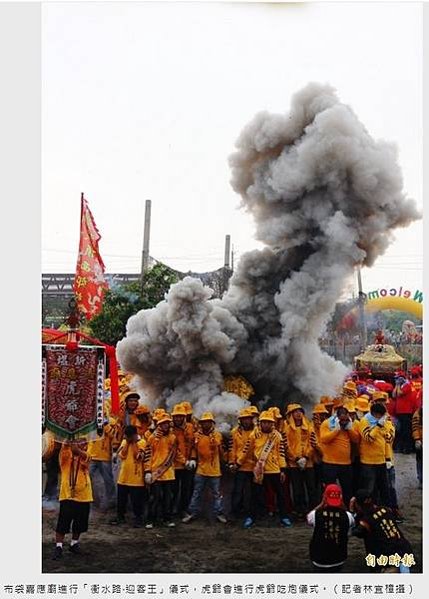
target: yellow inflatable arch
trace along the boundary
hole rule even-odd
[[[368,300],[365,305],[365,312],[372,312],[384,310],[396,310],[412,314],[421,320],[423,317],[423,304],[412,299],[401,297],[386,296]]]

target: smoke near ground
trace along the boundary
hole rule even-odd
[[[300,400],[305,402],[318,400],[321,394],[333,394],[346,375],[346,367],[321,351],[318,342],[345,284],[357,265],[370,266],[388,248],[394,229],[407,226],[420,217],[414,202],[405,197],[395,145],[372,139],[349,106],[341,104],[331,86],[312,83],[293,96],[290,113],[278,115],[261,112],[244,128],[236,144],[236,151],[230,158],[233,189],[241,196],[243,208],[253,214],[257,237],[267,247],[243,255],[230,283],[229,289],[222,300],[211,300],[211,291],[199,281],[189,277],[172,286],[165,300],[152,310],[141,311],[129,320],[126,337],[118,345],[118,354],[122,367],[138,375],[138,382],[155,404],[169,406],[178,401],[191,401],[197,414],[210,409],[225,423],[244,403],[238,397],[222,394],[222,374],[243,373],[255,387],[259,397],[268,396],[277,403]]]

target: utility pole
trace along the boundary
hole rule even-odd
[[[231,259],[231,271],[234,272],[234,244],[232,244]]]
[[[227,290],[228,284],[229,279],[231,275],[230,258],[230,251],[231,239],[230,235],[225,235],[225,253],[224,257],[223,278],[222,284],[223,288],[223,294]]]
[[[357,267],[358,291],[358,297],[359,309],[360,321],[361,337],[362,349],[366,348],[367,342],[367,332],[365,316],[365,311],[364,307],[366,296],[362,289],[362,285],[361,270],[360,266]]]
[[[141,288],[143,291],[144,275],[148,268],[149,262],[149,253],[150,233],[151,211],[151,200],[146,200],[145,203],[144,233],[143,242],[142,258],[141,269]]]
[[[230,235],[226,235],[225,238],[225,255],[224,266],[229,269],[230,267]]]

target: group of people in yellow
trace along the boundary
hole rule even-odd
[[[310,418],[300,404],[292,403],[286,406],[283,413],[276,406],[260,412],[255,405],[241,409],[235,426],[227,437],[217,430],[214,415],[208,411],[195,419],[191,403],[177,403],[168,414],[162,407],[152,411],[140,402],[139,395],[122,382],[121,412],[115,417],[105,418],[103,437],[88,443],[83,440],[63,444],[59,456],[61,473],[60,502],[54,559],[62,558],[64,535],[72,531],[70,551],[80,553],[79,537],[88,528],[89,508],[93,500],[91,478],[98,470],[104,481],[107,507],[116,506],[116,517],[110,521],[113,526],[125,523],[128,499],[133,511],[133,526],[151,528],[159,521],[172,528],[176,525],[172,516],[179,514],[183,523],[191,522],[200,512],[206,487],[211,491],[213,514],[219,522],[226,523],[224,504],[225,477],[224,471],[233,475],[230,513],[235,518],[243,517],[243,526],[248,529],[264,514],[274,515],[277,511],[282,526],[290,528],[294,519],[305,519],[307,513],[318,505],[327,486],[339,482],[346,506],[357,490],[363,488],[394,512],[398,522],[401,518],[396,497],[393,444],[396,430],[387,410],[388,393],[376,392],[370,397],[357,395],[356,384],[351,380],[346,382],[338,398],[321,397]],[[422,421],[416,412],[413,422],[413,435],[417,444],[422,442]],[[119,473],[115,484],[111,463],[119,460]]]

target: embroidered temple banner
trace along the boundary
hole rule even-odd
[[[82,437],[93,438],[102,432],[103,424],[105,365],[106,360],[104,347],[94,346],[80,346],[74,351],[67,350],[65,345],[55,344],[42,344],[42,429],[52,431],[57,440],[74,439]]]

